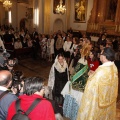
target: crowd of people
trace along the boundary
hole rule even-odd
[[[92,49],[96,49],[97,47],[97,53],[100,53],[100,50],[105,47],[113,47],[113,48],[117,53],[119,46],[118,47],[119,37],[110,38],[108,39],[106,33],[100,33],[99,38],[97,42],[97,44],[95,47],[90,38],[90,37],[85,34],[82,35],[81,32],[78,32],[76,36],[73,31],[72,28],[68,29],[68,31],[67,32],[58,30],[50,34],[42,34],[37,31],[35,27],[32,31],[33,32],[28,32],[30,31],[26,29],[16,30],[15,29],[11,27],[1,26],[0,29],[0,43],[3,48],[6,48],[3,46],[9,46],[8,50],[9,49],[13,50],[14,49],[18,49],[25,48],[30,47],[28,48],[33,48],[33,53],[34,51],[33,57],[36,58],[37,58],[38,53],[41,57],[41,58],[46,59],[48,58],[48,61],[53,61],[58,54],[64,52],[64,55],[68,64],[69,64],[71,56],[72,58],[77,46],[84,45],[84,39],[86,44],[87,42]],[[2,45],[1,41],[2,39],[2,41],[4,45]]]
[[[5,49],[6,44],[10,46],[14,46],[14,49],[19,49],[29,47],[33,47],[33,58],[37,59],[38,55],[40,55],[40,58],[46,60],[48,57],[48,62],[54,62],[51,68],[48,80],[48,87],[52,94],[51,100],[44,98],[45,90],[44,83],[42,79],[37,77],[31,77],[24,80],[22,95],[18,97],[14,94],[10,92],[6,93],[0,100],[0,118],[3,120],[11,120],[16,113],[15,104],[16,106],[16,100],[20,99],[21,103],[20,104],[22,110],[25,111],[27,110],[36,98],[42,99],[30,114],[29,113],[29,118],[33,120],[40,120],[38,119],[47,120],[55,120],[55,114],[58,113],[62,114],[61,110],[64,102],[64,98],[61,93],[67,83],[69,82],[69,90],[72,89],[82,92],[83,94],[81,105],[78,111],[78,114],[76,119],[81,120],[98,120],[105,119],[114,120],[115,118],[116,104],[116,100],[118,92],[118,75],[117,68],[115,65],[115,55],[117,56],[119,51],[118,38],[111,39],[107,37],[106,33],[102,33],[99,38],[95,45],[93,43],[90,36],[79,34],[76,37],[71,29],[66,32],[58,30],[58,31],[48,35],[38,33],[35,28],[31,35],[28,30],[21,29],[21,31],[16,31],[12,28],[8,28],[0,27],[0,38],[2,42],[1,47]],[[0,95],[10,88],[12,83],[12,75],[9,70],[0,70]],[[58,112],[55,112],[56,106],[59,109]],[[56,105],[53,105],[53,102],[56,103]]]

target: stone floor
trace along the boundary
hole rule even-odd
[[[23,58],[25,59],[20,59],[18,63],[15,67],[15,70],[19,70],[23,72],[25,77],[29,77],[38,76],[43,77],[45,80],[45,84],[47,84],[49,74],[51,66],[52,66],[52,63],[48,62],[44,60],[39,60],[41,59],[34,60],[30,58]],[[120,120],[120,94],[119,92],[117,103],[117,107],[116,112],[117,110],[116,119],[116,120]],[[69,120],[66,118],[64,118],[64,120]]]

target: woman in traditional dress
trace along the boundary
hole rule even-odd
[[[48,85],[52,90],[53,95],[53,99],[60,103],[61,105],[63,102],[63,98],[61,94],[61,92],[63,88],[69,79],[68,68],[68,66],[63,55],[64,54],[58,54],[53,65],[52,66],[51,70],[50,71],[48,83]]]
[[[81,57],[78,61],[77,66],[76,64],[75,68],[73,76],[72,74],[70,78],[71,82],[72,89],[74,89],[80,91],[84,91],[85,85],[88,77],[88,73],[89,69],[87,59],[89,54],[89,50],[86,46],[84,49],[83,47],[80,51]]]
[[[89,53],[89,48],[86,47],[88,46],[83,46],[85,47],[81,47],[83,48],[79,50],[81,55],[81,57],[78,61],[76,67],[75,65],[75,69],[73,75],[70,76],[70,81],[67,82],[61,93],[64,97],[63,112],[64,116],[65,116],[71,119],[72,120],[76,120],[78,110],[82,96],[88,77],[88,73],[89,69],[88,65],[87,60]]]

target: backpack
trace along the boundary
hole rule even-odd
[[[36,99],[35,99],[31,106],[30,106],[26,112],[21,109],[20,106],[20,99],[17,100],[15,104],[16,106],[16,113],[12,118],[12,120],[30,120],[30,118],[28,116],[36,106],[36,105],[42,100],[38,98]]]

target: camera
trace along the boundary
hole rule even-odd
[[[11,59],[9,59],[10,55],[11,54],[7,52],[5,48],[4,51],[1,47],[0,49],[0,66],[1,70],[5,70],[8,69],[9,71],[9,67],[11,67],[15,66],[18,62],[19,61],[15,58]]]
[[[9,59],[10,57],[10,53],[8,53],[6,49],[2,50],[4,49],[0,48],[0,70],[9,70],[11,73],[13,77],[12,78],[12,83],[9,89],[12,89],[10,90],[14,91],[14,93],[18,96],[19,96],[19,92],[20,94],[22,87],[23,89],[23,83],[22,85],[23,79],[22,80],[23,76],[23,75],[22,71],[14,71],[13,68],[18,62],[19,61],[15,58],[11,59]]]
[[[16,71],[11,74],[13,75],[11,89],[12,87],[15,91],[16,95],[20,96],[19,95],[19,92],[20,94],[22,87],[23,89],[23,84],[22,83],[24,82],[23,75],[22,71]]]

